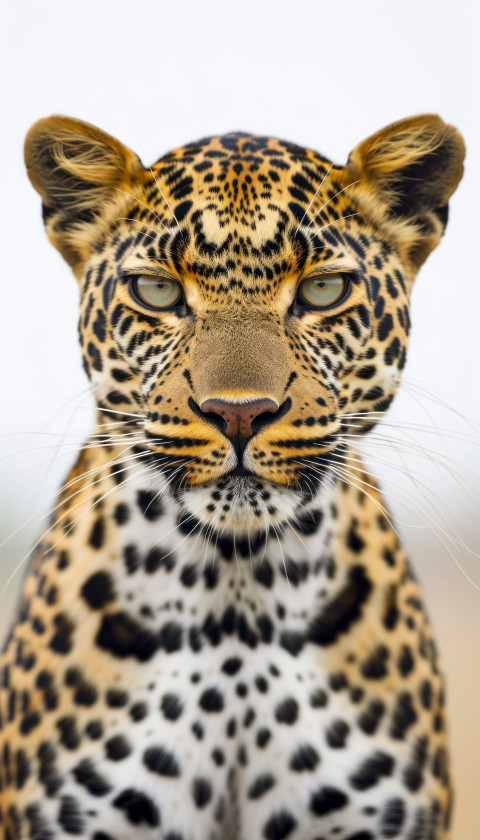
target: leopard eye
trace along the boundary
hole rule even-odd
[[[133,298],[143,305],[153,309],[169,309],[179,303],[182,297],[182,289],[179,283],[172,278],[154,277],[150,275],[136,275],[130,282],[130,290]]]
[[[320,309],[329,308],[338,303],[345,297],[349,285],[347,276],[340,274],[320,274],[306,278],[300,285],[297,293],[300,303],[305,306]]]

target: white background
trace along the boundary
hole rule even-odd
[[[420,272],[412,303],[413,333],[404,389],[392,409],[389,433],[401,439],[400,423],[436,424],[456,436],[408,429],[410,447],[422,444],[435,450],[449,467],[409,454],[394,462],[391,450],[371,447],[386,463],[372,462],[389,492],[407,502],[408,511],[391,499],[405,542],[422,581],[447,671],[457,799],[454,839],[476,840],[480,833],[479,785],[480,710],[480,561],[470,551],[480,552],[479,480],[472,473],[480,473],[479,426],[462,418],[480,419],[478,362],[480,294],[478,266],[479,207],[478,31],[480,22],[474,1],[348,0],[310,2],[206,0],[174,3],[149,0],[85,0],[78,2],[9,2],[5,42],[0,52],[7,100],[3,109],[1,191],[2,270],[0,339],[2,409],[0,415],[0,540],[19,527],[20,531],[1,550],[0,589],[39,533],[38,519],[74,457],[70,454],[89,427],[90,401],[76,340],[77,294],[75,281],[43,234],[39,199],[27,181],[22,162],[22,142],[30,123],[55,111],[90,121],[132,146],[148,164],[173,147],[209,134],[240,130],[276,135],[316,149],[342,163],[356,143],[389,122],[420,112],[437,112],[460,128],[466,138],[468,153],[465,179],[452,201],[446,239]],[[460,533],[467,545],[455,544],[451,553],[414,513],[431,520],[433,530]],[[14,603],[19,572],[0,600],[0,632]],[[401,464],[425,476],[415,487],[397,472]],[[476,484],[477,494],[454,471],[453,466]]]

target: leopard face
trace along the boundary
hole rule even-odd
[[[234,134],[197,141],[168,154],[148,169],[122,144],[91,126],[58,116],[36,123],[26,139],[26,159],[30,178],[42,196],[48,236],[72,267],[80,285],[81,303],[79,329],[84,365],[94,389],[102,421],[139,454],[152,471],[167,482],[187,517],[214,531],[264,532],[301,516],[302,506],[334,476],[350,435],[364,434],[378,421],[394,397],[406,359],[409,328],[409,297],[416,271],[439,240],[446,224],[448,200],[461,177],[464,148],[460,134],[437,117],[426,115],[391,125],[356,148],[345,166],[334,165],[316,152],[268,137]]]

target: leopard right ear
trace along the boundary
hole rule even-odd
[[[427,114],[402,120],[386,127],[358,145],[351,154],[346,168],[350,180],[356,184],[356,194],[362,209],[387,231],[396,242],[407,262],[416,270],[440,240],[447,222],[448,202],[462,177],[465,146],[462,136],[452,125],[447,124],[437,115]]]
[[[117,140],[88,123],[62,116],[52,116],[38,121],[30,128],[25,141],[25,161],[29,178],[42,198],[44,219],[49,239],[75,271],[80,269],[105,228],[118,214],[118,207],[121,202],[122,192],[130,192],[134,183],[145,170],[137,156]]]

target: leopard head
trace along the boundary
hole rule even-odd
[[[366,433],[384,413],[396,393],[407,354],[410,292],[417,271],[442,236],[447,220],[448,202],[462,177],[464,146],[460,133],[435,115],[423,115],[392,124],[356,147],[345,165],[336,165],[314,151],[269,137],[235,134],[203,139],[169,153],[148,169],[120,142],[84,122],[56,116],[37,122],[27,135],[25,153],[28,175],[42,198],[47,234],[78,278],[81,296],[80,337],[84,362],[103,418],[114,418],[136,442],[135,450],[147,455],[150,466],[166,477],[182,508],[213,531],[264,530],[292,519],[335,471],[345,449],[346,435]]]

